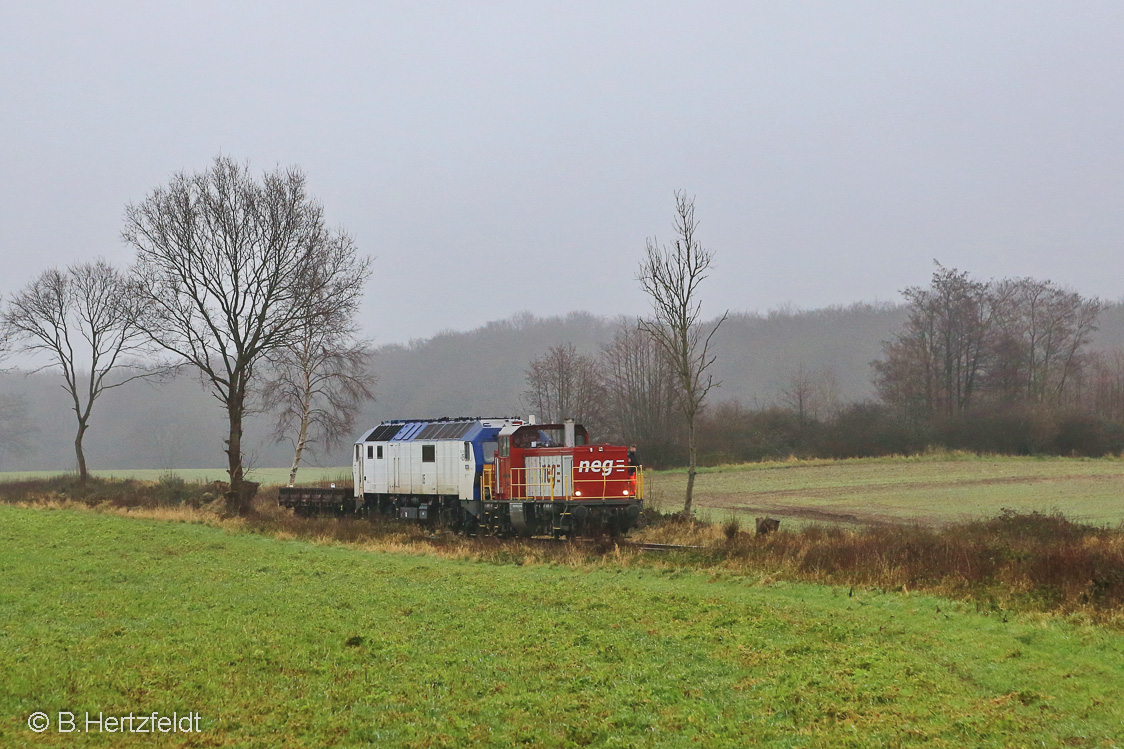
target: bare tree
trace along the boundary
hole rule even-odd
[[[88,476],[83,444],[94,402],[106,390],[119,387],[139,377],[152,376],[156,372],[146,370],[118,379],[109,375],[122,364],[122,357],[137,351],[145,340],[139,325],[142,308],[128,278],[101,259],[92,263],[73,265],[63,271],[52,269],[44,272],[9,300],[3,312],[2,327],[17,349],[46,357],[49,362],[34,370],[57,369],[62,376],[77,422],[77,432],[74,443],[80,482],[85,483]]]
[[[938,266],[929,288],[909,288],[903,292],[909,303],[909,319],[894,339],[883,344],[884,359],[874,363],[876,383],[883,402],[923,420],[963,417],[979,405],[1016,403],[1063,407],[1069,385],[1079,378],[1087,357],[1085,351],[1095,331],[1102,303],[1056,286],[1051,282],[1025,278],[1000,280],[986,283],[971,280],[966,273]]]
[[[929,288],[911,287],[903,291],[908,303],[909,316],[904,327],[893,339],[883,344],[884,358],[874,364],[877,386],[884,401],[921,418],[946,417],[963,414],[970,409],[993,352],[992,339],[1003,300],[999,298],[993,285],[972,280],[966,272],[948,269],[937,263]]]
[[[326,284],[315,281],[310,286],[321,289],[319,297],[310,301],[294,344],[267,353],[270,367],[263,393],[264,408],[278,412],[274,435],[278,441],[290,441],[295,449],[288,482],[294,484],[304,451],[318,444],[328,447],[338,444],[354,427],[359,404],[373,397],[371,390],[375,381],[370,369],[373,352],[368,341],[358,340],[355,320],[365,279],[369,277],[369,260],[358,258],[350,242],[334,242],[323,263],[311,269],[314,274],[327,276],[335,280]]]
[[[566,419],[572,419],[591,428],[599,427],[602,419],[603,389],[597,366],[597,361],[592,357],[579,354],[572,343],[550,347],[546,353],[532,361],[526,371],[527,389],[523,396],[546,423],[559,423]]]
[[[830,416],[838,409],[839,399],[837,380],[834,370],[830,368],[811,369],[800,363],[790,375],[780,391],[783,403],[796,412],[801,432],[805,431],[809,421],[817,421]]]
[[[225,449],[231,486],[227,498],[228,511],[244,514],[251,510],[252,484],[244,488],[243,422],[249,406],[257,369],[271,353],[295,344],[307,325],[310,305],[331,297],[331,290],[363,285],[366,276],[342,277],[352,265],[337,265],[330,272],[331,260],[337,252],[354,253],[354,243],[346,233],[326,228],[321,205],[307,195],[305,174],[295,168],[267,172],[259,182],[233,159],[218,156],[208,170],[193,175],[179,173],[165,186],[155,189],[141,204],[127,206],[124,239],[137,249],[137,273],[151,308],[143,324],[152,341],[198,369],[214,396],[224,405],[229,425]]]
[[[638,280],[652,302],[654,316],[650,319],[640,319],[639,323],[662,348],[676,377],[678,403],[687,422],[689,467],[683,516],[691,516],[694,482],[697,470],[697,445],[695,421],[709,391],[717,384],[707,371],[715,360],[709,348],[713,336],[728,316],[728,311],[703,335],[698,287],[707,277],[714,255],[697,241],[694,200],[681,191],[675,193],[676,205],[675,232],[677,237],[673,246],[661,246],[654,237],[647,240],[645,258],[641,264]]]
[[[1003,346],[996,372],[1004,375],[997,387],[1002,385],[1009,395],[1032,402],[1061,406],[1067,386],[1083,362],[1082,351],[1091,341],[1102,306],[1100,300],[1087,298],[1047,281],[1022,278],[996,283],[1005,300],[1000,318],[1000,330]]]
[[[610,342],[602,347],[599,363],[605,397],[605,418],[608,431],[616,438],[640,448],[645,462],[666,463],[670,456],[669,446],[681,431],[681,421],[678,417],[675,393],[675,376],[663,351],[647,331],[632,324],[621,327]]]
[[[1096,352],[1091,355],[1088,369],[1085,400],[1089,409],[1094,413],[1104,418],[1124,423],[1124,350],[1114,349],[1110,351]]]
[[[798,422],[801,432],[805,430],[815,392],[815,373],[800,363],[789,377],[781,390],[782,401],[797,413]]]

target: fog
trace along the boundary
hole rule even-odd
[[[333,222],[352,232],[362,250],[378,258],[363,314],[364,332],[380,344],[410,341],[450,329],[465,331],[525,310],[548,316],[579,310],[597,315],[642,314],[647,306],[634,277],[647,236],[670,239],[674,190],[696,196],[701,241],[715,253],[715,272],[704,288],[705,314],[895,301],[901,288],[927,279],[934,258],[981,276],[1045,277],[1090,295],[1120,299],[1117,258],[1124,233],[1124,38],[1124,6],[1117,3],[648,3],[358,3],[184,4],[7,2],[0,10],[0,253],[5,263],[0,294],[8,295],[46,267],[104,256],[124,266],[133,254],[120,240],[123,210],[180,170],[202,171],[217,153],[248,161],[255,170],[298,164]]]

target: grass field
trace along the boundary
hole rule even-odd
[[[127,714],[199,711],[202,733],[161,736],[164,746],[616,746],[868,746],[877,744],[943,746],[1114,746],[1124,731],[1119,685],[1124,678],[1124,633],[1059,617],[1002,615],[935,598],[686,572],[674,567],[621,568],[610,557],[584,566],[493,564],[370,551],[90,512],[0,506],[0,746],[151,745],[155,736],[136,734],[32,733],[25,723],[33,712]]]
[[[1004,507],[1022,511],[1059,512],[1076,521],[1114,525],[1124,522],[1124,459],[1089,459],[997,457],[939,454],[931,456],[834,461],[798,461],[763,463],[702,469],[696,480],[696,502],[709,518],[719,520],[730,515],[770,515],[802,523],[811,522],[867,523],[894,522],[944,523],[997,515]],[[686,482],[686,471],[652,472],[648,477],[648,502],[668,511],[681,509]]]
[[[91,470],[90,474],[101,478],[132,479],[144,481],[157,481],[169,475],[177,476],[189,482],[207,483],[228,480],[227,470],[221,468],[211,469],[149,469]],[[328,482],[352,482],[352,470],[350,466],[334,467],[301,467],[298,472],[298,484],[318,484]],[[247,471],[247,479],[266,485],[287,485],[290,468],[255,468]],[[54,471],[20,471],[0,472],[0,482],[21,481],[52,478],[66,472]]]
[[[993,457],[943,453],[912,458],[769,462],[701,469],[696,481],[696,503],[703,518],[720,521],[732,516],[752,517],[766,514],[787,520],[786,527],[817,523],[864,524],[890,522],[946,523],[996,515],[1005,508],[1022,511],[1059,512],[1078,522],[1116,525],[1124,522],[1124,460],[1116,458],[1092,459]],[[648,504],[667,512],[681,509],[686,482],[685,470],[646,472]],[[297,483],[351,482],[350,466],[300,469]],[[156,469],[92,471],[101,477],[158,480],[170,472]],[[222,469],[187,469],[171,472],[190,482],[222,481],[227,475]],[[288,483],[288,468],[261,468],[251,471],[250,478],[265,485]],[[57,471],[0,473],[0,482],[57,476]]]

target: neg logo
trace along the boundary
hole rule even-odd
[[[592,461],[586,460],[580,461],[577,469],[578,473],[599,473],[606,478],[611,474],[615,467],[619,470],[624,470],[626,461],[620,460],[605,459]]]

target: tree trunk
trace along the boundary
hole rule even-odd
[[[229,434],[227,442],[228,468],[230,488],[226,495],[227,512],[232,515],[244,515],[248,514],[250,507],[243,488],[244,478],[241,449],[242,427],[242,402],[228,402],[227,406],[229,421]]]
[[[80,421],[78,431],[74,442],[79,476],[79,484],[84,485],[87,483],[88,475],[87,467],[83,447],[83,439],[87,426],[85,422]]]
[[[296,444],[295,452],[289,476],[289,485],[293,487],[303,451],[307,441],[310,417],[308,403],[306,403]]]
[[[694,416],[688,419],[688,432],[689,466],[685,502],[684,508],[682,512],[683,517],[688,518],[693,517],[693,488],[695,479],[697,463],[697,453]]]

